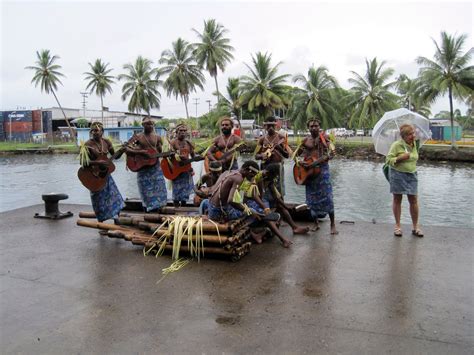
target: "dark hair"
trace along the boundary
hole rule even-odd
[[[242,169],[249,169],[247,168],[252,167],[258,170],[259,170],[259,168],[258,163],[252,160],[247,160],[249,161],[244,162],[242,166]]]
[[[276,124],[276,120],[275,116],[270,116],[266,118],[265,122],[269,122],[274,123]]]
[[[279,174],[280,172],[280,164],[278,163],[271,163],[265,167],[265,169],[270,175],[274,176]]]
[[[220,118],[219,123],[219,127],[224,121],[228,121],[232,126],[233,124],[233,120],[228,116],[224,116]]]
[[[319,119],[315,118],[312,118],[308,120],[307,123],[307,127],[308,129],[311,122],[317,122],[320,126],[321,124],[321,123]]]

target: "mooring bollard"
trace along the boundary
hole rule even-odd
[[[61,193],[51,193],[47,194],[42,194],[42,198],[45,203],[45,210],[44,214],[42,213],[35,213],[34,218],[60,219],[68,217],[73,216],[73,213],[69,211],[64,213],[59,211],[58,202],[62,200],[68,199],[68,195]]]

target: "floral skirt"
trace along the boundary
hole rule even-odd
[[[138,171],[137,176],[137,182],[141,199],[143,204],[147,211],[156,210],[167,204],[167,193],[165,181],[161,168],[159,164],[155,164],[154,166]]]
[[[97,220],[100,222],[104,221],[118,215],[121,210],[125,205],[122,197],[111,175],[109,175],[105,186],[103,189],[97,192],[90,192],[91,200],[94,212],[95,212]]]
[[[313,218],[322,218],[329,214],[334,212],[333,194],[330,179],[329,164],[321,164],[321,173],[315,177],[308,179],[306,186],[306,202],[310,209]]]

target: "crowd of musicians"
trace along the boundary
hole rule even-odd
[[[217,222],[225,222],[236,219],[245,218],[264,226],[263,231],[270,230],[273,235],[277,236],[286,248],[292,243],[280,231],[278,221],[280,217],[288,223],[295,234],[306,234],[310,228],[298,226],[293,220],[285,200],[284,159],[294,159],[294,175],[296,183],[305,186],[307,204],[315,224],[313,229],[319,229],[318,219],[329,215],[331,235],[336,233],[333,198],[328,161],[333,157],[334,147],[320,126],[320,122],[315,118],[307,122],[308,133],[294,152],[289,146],[287,136],[277,131],[276,119],[270,116],[264,121],[265,134],[259,138],[253,160],[247,160],[239,167],[237,153],[245,147],[241,137],[232,133],[233,121],[225,116],[219,122],[221,132],[203,152],[197,152],[194,145],[188,138],[188,128],[183,123],[177,126],[169,143],[169,151],[163,152],[163,138],[156,133],[153,119],[146,117],[142,121],[143,131],[135,135],[115,153],[112,143],[103,137],[103,127],[101,123],[92,123],[90,129],[91,137],[85,144],[89,157],[88,164],[80,169],[82,183],[91,190],[91,201],[98,220],[103,221],[117,216],[124,206],[124,200],[111,175],[112,160],[118,158],[123,154],[127,154],[127,168],[137,173],[137,184],[143,206],[147,212],[159,212],[167,203],[166,179],[171,180],[173,202],[175,206],[184,206],[193,194],[200,213]],[[203,160],[206,173],[194,184],[191,162]],[[255,232],[252,236],[257,243],[261,243],[265,233]]]

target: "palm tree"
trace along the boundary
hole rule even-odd
[[[258,52],[252,58],[253,67],[245,64],[250,72],[250,76],[241,76],[241,95],[239,99],[240,105],[248,105],[248,110],[252,112],[256,109],[258,118],[272,115],[275,109],[284,108],[289,104],[287,97],[287,87],[284,81],[290,76],[287,74],[281,75],[277,75],[278,68],[282,62],[277,63],[273,68],[271,65],[271,54]]]
[[[217,79],[218,67],[223,73],[226,65],[234,58],[231,52],[235,49],[229,45],[230,39],[223,37],[228,31],[214,19],[209,20],[204,22],[204,29],[202,34],[193,28],[193,30],[202,42],[194,44],[194,54],[199,65],[207,70],[215,82],[218,99],[219,102],[220,96]]]
[[[195,92],[197,87],[203,90],[204,77],[199,66],[195,61],[193,57],[193,46],[181,38],[178,38],[172,45],[172,49],[163,51],[160,58],[159,63],[165,65],[159,69],[159,74],[168,74],[167,78],[164,82],[164,87],[168,96],[174,95],[177,100],[179,95],[185,104],[186,116],[189,120],[188,104],[190,92]]]
[[[400,96],[400,102],[402,106],[412,111],[419,113],[425,117],[429,117],[431,113],[429,107],[428,102],[424,99],[420,93],[421,84],[418,78],[414,79],[410,79],[409,77],[404,74],[400,74],[396,81],[397,92]]]
[[[49,50],[42,50],[36,53],[37,57],[36,66],[29,66],[24,69],[30,69],[35,71],[34,77],[33,77],[31,82],[34,83],[36,88],[39,83],[42,92],[46,92],[47,94],[52,93],[58,105],[62,112],[70,133],[72,141],[76,142],[75,134],[56,95],[57,88],[58,84],[62,84],[59,78],[65,76],[60,72],[61,66],[53,63],[61,57],[54,55],[52,57]]]
[[[145,111],[149,116],[151,109],[155,108],[159,109],[161,96],[157,88],[163,83],[156,76],[156,69],[152,69],[152,61],[141,56],[138,56],[134,65],[130,63],[124,65],[123,67],[128,73],[119,75],[118,80],[124,80],[125,82],[122,88],[122,100],[124,101],[130,96],[128,107],[129,112],[138,112]]]
[[[335,93],[334,89],[338,88],[338,84],[336,79],[328,73],[328,70],[324,65],[316,68],[312,67],[308,69],[308,78],[299,73],[293,77],[293,82],[302,84],[302,89],[296,89],[292,107],[289,111],[289,115],[296,127],[301,128],[304,126],[309,118],[316,116],[321,119],[322,128],[328,128],[332,126],[339,126],[336,113],[336,109],[337,105],[334,99]]]
[[[90,80],[85,90],[90,90],[91,94],[95,90],[95,94],[99,96],[101,101],[101,109],[102,123],[104,122],[103,99],[107,92],[112,93],[112,89],[111,84],[115,83],[112,76],[108,74],[113,70],[107,68],[110,63],[103,63],[101,59],[96,59],[95,64],[88,63],[92,72],[85,72],[84,74],[86,75],[85,79]]]
[[[441,41],[440,45],[433,39],[436,49],[433,60],[423,57],[418,57],[416,60],[418,64],[422,66],[419,71],[419,77],[425,87],[424,96],[431,102],[435,101],[438,97],[448,93],[450,109],[451,133],[451,144],[455,149],[454,122],[453,97],[458,98],[463,100],[468,98],[472,93],[474,89],[474,66],[469,65],[474,49],[471,47],[464,55],[462,51],[467,35],[462,35],[458,37],[448,35],[444,30],[441,34]]]
[[[239,78],[228,78],[226,89],[227,94],[225,97],[224,95],[220,96],[220,100],[218,102],[218,106],[225,108],[228,114],[232,114],[239,118],[239,111],[241,108],[239,101],[240,93],[241,95],[240,89],[240,85]]]
[[[393,82],[386,83],[395,70],[390,68],[384,69],[385,62],[378,63],[376,57],[370,61],[366,59],[366,72],[363,77],[357,73],[352,71],[354,78],[350,78],[349,81],[353,85],[347,98],[349,106],[353,108],[349,121],[350,128],[358,128],[373,127],[380,117],[386,112],[399,107],[397,103],[398,97],[389,90],[396,84]]]

